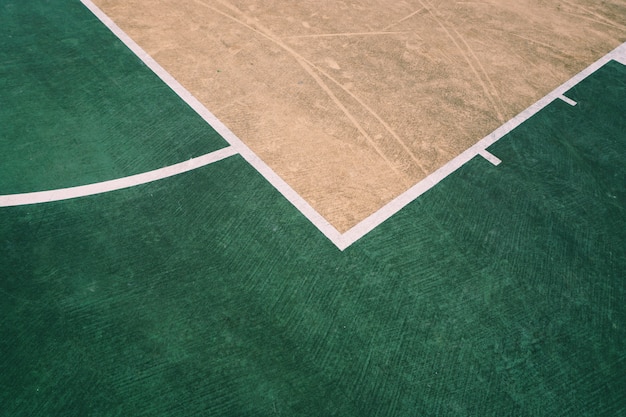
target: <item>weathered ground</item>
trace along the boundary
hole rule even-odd
[[[626,39],[626,4],[621,0],[598,2],[583,0],[564,1],[516,0],[473,2],[414,0],[390,2],[380,0],[336,1],[307,0],[295,2],[248,0],[231,1],[185,0],[95,0],[96,4],[341,232],[348,229],[441,166]]]

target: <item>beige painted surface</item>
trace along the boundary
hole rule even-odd
[[[339,1],[217,0],[95,0],[96,4],[342,233],[428,175],[626,39],[626,1],[610,0],[601,2],[589,0],[554,1],[538,0],[441,1],[415,0],[398,1],[370,0]]]

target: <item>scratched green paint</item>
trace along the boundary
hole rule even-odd
[[[0,5],[0,195],[60,188],[108,180],[144,172],[183,161],[226,146],[226,142],[220,137],[180,99],[80,3],[74,0],[24,1],[4,0]]]
[[[238,155],[198,170],[134,188],[69,201],[0,209],[0,403],[6,416],[140,416],[144,415],[225,416],[395,416],[399,415],[482,416],[524,415],[543,416],[615,416],[626,412],[626,280],[626,146],[623,133],[626,79],[625,66],[612,61],[567,94],[579,103],[576,107],[555,101],[489,149],[504,162],[497,167],[478,157],[342,253],[338,250]]]

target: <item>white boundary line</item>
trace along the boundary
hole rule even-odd
[[[0,207],[5,207],[57,201],[92,195],[123,189],[151,182],[169,177],[205,166],[237,154],[234,148],[229,146],[205,155],[187,160],[180,163],[155,170],[139,174],[113,180],[80,186],[45,191],[7,195],[0,195]]]
[[[342,238],[340,249],[346,248],[392,216],[408,204],[437,184],[477,155],[483,152],[494,143],[534,115],[574,86],[611,60],[615,60],[626,65],[626,42],[598,60],[529,107],[487,136],[430,175],[345,233]]]
[[[621,45],[560,86],[449,162],[343,234],[342,234],[324,218],[219,120],[187,90],[177,81],[90,0],[80,0],[84,5],[104,24],[159,77],[230,144],[234,152],[238,153],[249,163],[330,240],[342,251],[378,226],[477,155],[485,153],[487,148],[535,114],[572,87],[612,59],[616,60],[626,65],[626,43]]]

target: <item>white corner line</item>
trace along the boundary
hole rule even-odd
[[[485,149],[484,149],[478,152],[478,154],[495,166],[501,165],[502,161],[494,155]]]
[[[564,93],[597,70],[611,60],[615,60],[622,63],[626,63],[626,42],[625,42],[586,68],[520,113],[443,166],[365,219],[343,234],[343,240],[340,249],[343,250],[351,245],[388,219],[407,205],[432,188],[477,155],[492,155],[486,149],[507,134],[529,119],[557,98],[564,97]]]
[[[163,179],[199,168],[237,154],[236,150],[230,146],[202,156],[190,159],[186,161],[159,169],[139,174],[107,181],[80,186],[51,190],[18,194],[0,195],[0,207],[6,207],[51,202],[99,194],[131,187]]]
[[[571,106],[576,106],[577,104],[577,102],[562,94],[558,97],[558,98]]]

